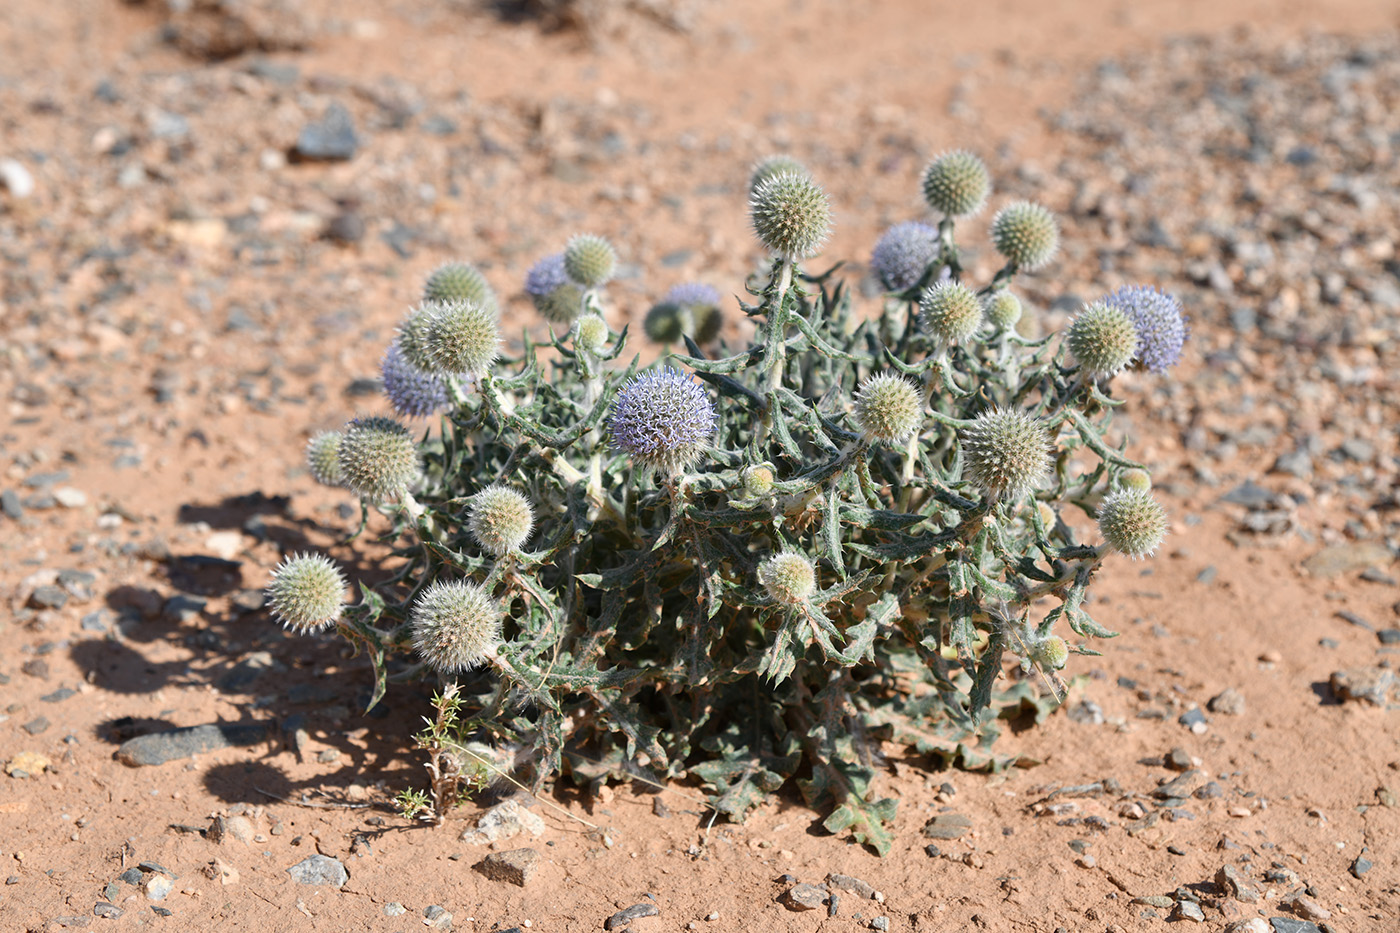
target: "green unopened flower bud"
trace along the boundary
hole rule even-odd
[[[1007,331],[1013,330],[1022,316],[1023,312],[1022,304],[1016,295],[1009,291],[1001,289],[988,296],[984,303],[984,312],[987,319],[1000,330]]]
[[[980,414],[961,436],[965,472],[974,483],[990,494],[1016,497],[1032,489],[1049,472],[1051,442],[1042,422],[1018,409],[997,409]]]
[[[934,338],[942,343],[951,344],[965,341],[974,336],[981,324],[983,312],[982,305],[975,292],[964,284],[950,280],[935,283],[925,288],[920,296],[919,301],[924,326]]]
[[[270,611],[285,627],[304,634],[319,630],[336,622],[341,615],[346,581],[340,571],[329,559],[317,554],[298,554],[287,558],[276,569],[266,592]]]
[[[884,373],[868,378],[855,396],[855,421],[862,436],[868,442],[898,442],[906,439],[919,428],[923,420],[922,395],[919,389],[898,375]]]
[[[646,315],[643,324],[644,332],[649,339],[658,344],[668,345],[680,342],[685,334],[694,330],[690,314],[686,310],[674,302],[665,301],[653,306]]]
[[[469,509],[468,528],[473,538],[482,549],[496,556],[502,556],[520,547],[529,537],[533,527],[534,516],[529,501],[520,493],[508,487],[497,484],[488,487],[474,496]]]
[[[931,162],[924,171],[922,186],[925,199],[932,208],[951,217],[966,216],[977,213],[984,206],[991,189],[990,179],[986,166],[980,158],[966,151],[954,151],[940,156]]]
[[[1069,650],[1065,640],[1057,636],[1050,636],[1030,646],[1030,655],[1032,660],[1044,670],[1057,671],[1063,669],[1069,656]]]
[[[499,302],[494,291],[481,272],[471,265],[460,262],[449,262],[439,267],[431,273],[425,283],[422,301],[438,303],[461,301],[472,303],[495,313],[499,311]]]
[[[806,259],[817,254],[830,232],[831,220],[829,201],[824,190],[806,175],[785,172],[773,175],[761,183],[753,192],[750,203],[752,225],[758,238],[766,247],[786,260]]]
[[[1067,345],[1084,371],[1095,378],[1111,377],[1129,365],[1135,357],[1138,344],[1138,332],[1131,319],[1120,308],[1104,303],[1089,304],[1072,322],[1066,338]]]
[[[770,557],[761,563],[758,569],[758,578],[772,599],[782,604],[795,605],[804,602],[815,592],[816,585],[815,568],[811,561],[801,554],[785,551]]]
[[[339,463],[339,449],[343,434],[336,431],[325,431],[318,433],[311,438],[306,447],[306,459],[308,470],[316,481],[324,485],[337,487],[343,484]]]
[[[1059,237],[1058,225],[1053,215],[1043,206],[1027,201],[1019,201],[1006,206],[995,215],[991,227],[991,237],[997,251],[1010,262],[1024,270],[1034,270],[1048,263],[1058,249]]]
[[[746,467],[741,475],[746,494],[751,497],[758,497],[765,496],[772,492],[775,476],[771,464],[763,463]]]
[[[609,241],[603,237],[589,234],[580,234],[571,238],[566,247],[564,255],[564,268],[570,279],[584,286],[595,287],[603,285],[613,277],[617,263],[617,255]]]
[[[380,416],[355,419],[346,428],[339,447],[338,458],[343,485],[359,495],[372,502],[386,502],[400,499],[420,476],[419,458],[413,437],[406,427],[394,419]]]
[[[609,337],[609,329],[603,318],[595,314],[589,314],[578,318],[574,326],[574,342],[575,348],[595,355],[601,354],[605,348]]]
[[[1143,492],[1150,491],[1153,485],[1151,475],[1144,469],[1133,468],[1127,470],[1120,476],[1119,480],[1122,487]]]
[[[1148,491],[1133,489],[1121,489],[1105,497],[1098,511],[1098,523],[1100,532],[1109,546],[1132,559],[1139,559],[1153,554],[1165,538],[1167,531],[1167,518],[1165,510]]]
[[[499,351],[500,339],[499,327],[494,314],[483,307],[466,302],[452,302],[435,306],[423,332],[422,345],[428,364],[426,371],[442,375],[465,374],[478,377],[484,374],[495,360]]]
[[[748,187],[750,198],[760,185],[778,174],[793,174],[803,176],[811,176],[803,163],[789,155],[773,155],[765,158],[756,163],[751,171]]]
[[[435,671],[450,673],[473,667],[492,657],[501,641],[502,609],[485,589],[477,584],[460,581],[449,582],[437,581],[421,595],[411,611],[412,643],[419,656]]]

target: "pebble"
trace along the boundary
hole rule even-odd
[[[1261,896],[1259,891],[1235,866],[1226,864],[1217,871],[1214,879],[1217,886],[1224,890],[1226,894],[1236,900],[1246,903],[1257,903]]]
[[[19,496],[14,490],[7,489],[0,493],[0,509],[7,518],[17,521],[23,517],[24,513]]]
[[[23,164],[12,158],[0,159],[0,185],[7,189],[12,197],[17,200],[28,198],[34,194],[36,186],[33,176]]]
[[[1272,917],[1269,921],[1273,933],[1323,933],[1317,925],[1309,921],[1283,917]]]
[[[305,125],[300,132],[293,153],[301,159],[315,161],[343,161],[351,159],[356,153],[359,143],[352,116],[346,107],[338,102],[332,102],[320,120]]]
[[[1394,628],[1386,628],[1376,632],[1378,641],[1383,645],[1395,645],[1400,644],[1400,629]]]
[[[38,609],[61,609],[66,605],[70,597],[68,592],[60,586],[50,584],[37,587],[30,596],[28,603],[31,607]]]
[[[1183,773],[1193,767],[1192,755],[1181,747],[1173,747],[1165,757],[1163,763],[1167,769]]]
[[[84,492],[72,487],[62,486],[55,489],[52,494],[60,506],[70,509],[83,508],[88,502],[88,497]]]
[[[253,841],[255,829],[252,823],[247,817],[240,815],[233,815],[228,817],[216,816],[212,820],[205,836],[212,842],[219,844],[231,842],[239,842],[249,846]]]
[[[1312,576],[1328,578],[1369,567],[1380,567],[1389,565],[1394,558],[1388,547],[1375,542],[1355,542],[1325,548],[1303,562],[1303,566]]]
[[[861,879],[838,873],[829,873],[826,879],[827,886],[842,890],[864,899],[875,899],[877,892],[873,886]]]
[[[401,903],[395,902],[389,902],[383,909],[384,914],[391,917],[401,915],[405,913],[406,909]]]
[[[1309,897],[1301,895],[1293,899],[1292,904],[1294,911],[1301,917],[1307,920],[1325,920],[1331,918],[1331,912]]]
[[[349,880],[349,875],[343,863],[334,858],[319,854],[314,854],[285,870],[295,882],[307,885],[329,885],[339,888]]]
[[[798,883],[783,893],[781,899],[785,906],[794,911],[803,911],[820,909],[827,901],[828,893],[824,888],[807,883]]]
[[[105,902],[98,902],[94,907],[93,912],[95,916],[108,919],[118,919],[125,913],[119,908],[113,904]]]
[[[606,930],[614,930],[623,928],[630,924],[633,920],[645,917],[651,917],[660,915],[659,908],[653,903],[640,903],[624,909],[615,913],[606,920],[604,925]]]
[[[1184,900],[1176,903],[1172,917],[1178,920],[1185,920],[1200,923],[1205,922],[1205,916],[1200,906],[1190,900]]]
[[[23,724],[22,728],[32,736],[37,736],[47,731],[51,725],[50,721],[44,716],[39,716],[30,721]]]
[[[1372,862],[1365,858],[1364,854],[1357,857],[1350,866],[1349,871],[1355,878],[1359,879],[1373,867]]]
[[[431,929],[448,930],[452,928],[453,915],[440,905],[429,905],[423,912],[423,925]]]
[[[525,832],[537,838],[545,832],[546,826],[541,817],[524,807],[516,800],[508,800],[487,810],[479,819],[476,827],[467,829],[460,837],[462,841],[472,844],[483,845],[510,839]]]
[[[1091,700],[1083,700],[1070,708],[1066,714],[1072,722],[1087,725],[1102,725],[1105,721],[1104,712],[1099,704]]]
[[[1270,926],[1268,922],[1261,918],[1256,917],[1230,923],[1225,929],[1225,933],[1270,933]]]
[[[1206,781],[1207,775],[1199,769],[1190,769],[1168,782],[1154,789],[1150,794],[1155,798],[1159,799],[1182,798],[1188,797]]]
[[[532,848],[525,847],[489,854],[476,866],[490,880],[510,883],[524,887],[537,871],[540,861],[540,853]]]
[[[117,756],[123,763],[133,767],[158,765],[224,748],[256,745],[270,738],[269,725],[262,723],[212,724],[182,728],[138,736],[125,742],[118,748]]]
[[[146,880],[143,887],[148,900],[158,902],[164,900],[173,889],[173,882],[162,874],[151,874]]]
[[[1331,673],[1329,683],[1333,694],[1341,701],[1351,700],[1362,701],[1378,706],[1385,706],[1390,692],[1395,682],[1395,674],[1390,670],[1379,667],[1355,668]]]
[[[1243,715],[1246,708],[1245,697],[1237,689],[1230,687],[1208,700],[1207,707],[1210,712],[1224,715],[1235,716]]]
[[[941,840],[954,840],[960,838],[972,829],[972,821],[967,816],[957,813],[938,814],[926,822],[922,832],[926,838]]]

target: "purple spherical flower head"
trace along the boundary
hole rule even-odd
[[[672,287],[665,296],[664,301],[676,304],[683,307],[698,306],[712,307],[720,305],[722,299],[718,291],[708,284],[695,282],[687,282],[678,284]]]
[[[440,378],[432,374],[426,373],[414,366],[404,357],[397,342],[390,346],[381,363],[381,377],[385,394],[396,412],[403,417],[427,417],[450,408],[450,402],[446,387]]]
[[[1188,323],[1178,298],[1149,286],[1126,286],[1104,297],[1106,303],[1123,311],[1132,321],[1139,335],[1137,358],[1145,368],[1154,373],[1161,373],[1179,361],[1184,343],[1189,334]]]
[[[903,291],[916,284],[939,253],[938,232],[932,226],[919,222],[906,222],[891,226],[879,239],[872,252],[871,267],[888,291]]]
[[[641,466],[658,469],[669,476],[679,473],[697,458],[717,427],[715,410],[704,388],[689,376],[668,367],[639,374],[621,388],[614,400],[608,426],[613,446],[630,454]]]
[[[554,291],[571,281],[565,269],[563,252],[539,259],[526,274],[525,291],[533,297],[543,297],[551,295]]]

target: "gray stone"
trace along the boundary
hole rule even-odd
[[[56,703],[61,702],[76,694],[76,691],[66,686],[40,697],[41,702],[50,703]]]
[[[1151,794],[1155,798],[1159,799],[1182,798],[1188,797],[1206,781],[1207,775],[1199,769],[1193,769],[1187,771],[1170,781],[1154,789]]]
[[[1377,638],[1382,645],[1395,645],[1400,644],[1400,628],[1387,628],[1376,632]]]
[[[165,899],[173,889],[173,881],[161,874],[151,874],[145,881],[143,887],[148,900],[158,902]]]
[[[50,721],[46,717],[40,716],[32,720],[23,724],[22,728],[32,736],[37,736],[47,731],[51,725]]]
[[[29,606],[38,609],[60,609],[68,602],[69,594],[65,589],[56,585],[44,585],[35,588],[29,599]]]
[[[938,814],[928,821],[923,828],[923,835],[927,838],[941,840],[953,840],[961,837],[972,829],[972,821],[964,815],[957,813]]]
[[[108,621],[110,614],[107,610],[100,609],[83,616],[81,620],[81,630],[99,633],[107,632],[109,626]]]
[[[1222,497],[1223,501],[1255,510],[1271,508],[1275,502],[1275,495],[1268,490],[1256,484],[1252,481],[1246,481]]]
[[[1270,473],[1281,473],[1291,475],[1301,479],[1308,479],[1313,473],[1313,459],[1307,450],[1299,448],[1292,451],[1283,453],[1278,456],[1270,469]]]
[[[1072,722],[1087,725],[1100,725],[1104,723],[1105,719],[1102,707],[1093,700],[1083,700],[1070,708],[1066,714]]]
[[[1206,726],[1207,720],[1204,713],[1198,707],[1189,710],[1178,717],[1178,723],[1191,729],[1197,732],[1197,726]]]
[[[106,902],[98,902],[94,907],[93,912],[95,916],[108,919],[118,919],[125,913],[119,908],[113,904]]]
[[[1181,901],[1176,904],[1172,915],[1174,919],[1190,921],[1198,923],[1203,923],[1205,919],[1204,913],[1198,904],[1190,901]]]
[[[166,600],[161,609],[161,617],[166,620],[183,624],[195,621],[204,610],[208,602],[200,597],[183,594],[178,594]]]
[[[633,920],[645,917],[659,916],[660,912],[657,906],[651,903],[640,903],[616,912],[605,921],[605,929],[610,931],[623,928],[630,924]]]
[[[314,854],[285,870],[296,883],[308,885],[329,885],[339,888],[348,881],[349,875],[343,863],[334,858],[319,854]]]
[[[240,842],[247,845],[252,843],[255,833],[254,825],[247,817],[240,815],[233,815],[228,817],[217,816],[212,819],[206,835],[209,840],[217,844]]]
[[[1273,917],[1268,920],[1274,933],[1322,933],[1319,927],[1309,921],[1283,917]]]
[[[17,521],[24,516],[23,508],[18,494],[13,490],[7,489],[0,493],[0,509],[7,518]]]
[[[524,887],[536,872],[540,861],[540,853],[534,849],[526,847],[490,854],[476,866],[489,880],[512,883]]]
[[[838,873],[829,873],[826,879],[828,886],[846,891],[864,899],[873,899],[877,893],[873,886],[861,879]]]
[[[431,929],[444,930],[452,930],[453,915],[440,905],[429,905],[423,912],[423,925]]]
[[[546,825],[538,815],[521,806],[517,800],[508,800],[487,810],[479,819],[476,828],[465,830],[460,840],[473,844],[482,845],[510,839],[526,831],[533,837],[538,837],[545,832]]]
[[[401,904],[397,902],[389,902],[383,909],[384,914],[389,917],[402,915],[406,912],[406,908]]]
[[[1180,747],[1173,747],[1164,758],[1164,764],[1168,769],[1179,772],[1188,771],[1193,765],[1192,757],[1186,750]]]
[[[1301,895],[1294,898],[1292,902],[1293,910],[1301,917],[1307,920],[1328,920],[1331,916],[1331,912],[1307,896]]]
[[[1385,545],[1375,542],[1354,542],[1325,548],[1303,562],[1303,567],[1313,576],[1326,578],[1369,567],[1384,567],[1392,563],[1393,555]]]
[[[305,125],[298,136],[294,154],[301,159],[320,161],[342,161],[351,159],[356,153],[359,143],[351,113],[340,102],[332,102],[321,119]]]
[[[1350,873],[1356,878],[1359,879],[1373,867],[1373,863],[1369,860],[1365,858],[1364,854],[1358,856],[1353,862],[1349,869]]]
[[[255,745],[270,738],[269,725],[262,723],[241,724],[211,724],[170,730],[135,737],[122,744],[117,751],[117,759],[130,766],[152,766],[224,748]]]
[[[1241,872],[1232,865],[1226,865],[1220,867],[1215,876],[1215,883],[1224,890],[1227,895],[1239,901],[1247,903],[1257,903],[1260,899],[1260,892]]]
[[[1225,929],[1225,933],[1270,933],[1270,924],[1262,918],[1255,917],[1244,920],[1232,922]]]
[[[1245,711],[1246,705],[1244,695],[1234,688],[1227,688],[1208,701],[1207,707],[1211,712],[1226,715],[1235,716],[1242,715]]]
[[[790,910],[799,911],[816,910],[825,904],[829,893],[822,888],[808,883],[799,883],[788,889],[782,896],[782,901]]]
[[[1395,682],[1395,674],[1390,670],[1378,667],[1371,668],[1355,668],[1333,672],[1330,678],[1330,686],[1333,693],[1340,701],[1353,700],[1367,702],[1377,706],[1384,706],[1388,701],[1388,696]]]

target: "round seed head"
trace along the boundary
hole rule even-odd
[[[1138,339],[1136,358],[1143,367],[1154,373],[1162,373],[1179,361],[1185,341],[1189,335],[1189,327],[1180,302],[1176,297],[1149,286],[1127,286],[1107,295],[1104,302],[1123,311],[1136,326]]]
[[[276,569],[266,592],[270,612],[286,627],[304,635],[334,624],[341,615],[346,581],[338,568],[326,557],[316,554],[298,554],[286,558]]]
[[[772,466],[766,462],[746,467],[742,473],[742,478],[746,494],[753,497],[763,496],[772,492],[775,476]]]
[[[750,202],[751,220],[758,239],[770,250],[787,260],[808,259],[816,254],[830,233],[831,221],[829,201],[824,190],[806,175],[787,172],[773,175],[761,183],[753,192]]]
[[[1127,488],[1119,490],[1105,497],[1098,511],[1098,523],[1100,532],[1109,546],[1132,559],[1139,559],[1153,554],[1163,541],[1167,531],[1167,517],[1164,509],[1148,491]]]
[[[1095,378],[1110,377],[1118,373],[1134,359],[1138,344],[1137,330],[1127,315],[1119,308],[1100,302],[1087,306],[1071,323],[1066,340],[1068,346],[1084,371]]]
[[[918,429],[922,422],[922,399],[920,390],[900,376],[888,373],[881,373],[867,379],[856,395],[854,413],[856,423],[863,438],[868,442],[898,442],[906,439]]]
[[[890,226],[875,244],[870,263],[871,268],[887,291],[900,292],[916,285],[939,254],[938,232],[932,227],[921,222],[907,222]]]
[[[721,307],[721,296],[713,287],[703,283],[689,282],[675,285],[667,293],[665,301],[678,305],[690,313],[693,327],[692,338],[700,345],[710,343],[718,337],[723,324],[723,313]]]
[[[424,367],[425,371],[438,374],[466,374],[477,377],[484,374],[497,357],[500,341],[499,327],[494,314],[485,308],[466,302],[453,302],[434,306],[423,333],[423,353],[429,365]]]
[[[984,313],[987,319],[1000,330],[1007,331],[1013,330],[1022,316],[1023,310],[1022,305],[1018,297],[1010,291],[1001,289],[988,296],[984,304]]]
[[[1152,479],[1150,473],[1143,469],[1133,468],[1125,471],[1119,478],[1120,485],[1124,488],[1145,492],[1152,488]]]
[[[1030,646],[1031,659],[1043,669],[1055,671],[1062,670],[1069,656],[1069,650],[1065,640],[1057,636],[1050,636]]]
[[[406,359],[400,345],[397,341],[392,344],[381,362],[381,379],[385,394],[397,414],[404,417],[427,417],[447,409],[450,405],[446,386],[439,376],[422,371]]]
[[[1001,209],[994,217],[991,227],[991,237],[997,251],[1010,262],[1024,270],[1034,270],[1047,264],[1058,250],[1059,236],[1058,224],[1050,211],[1038,204],[1027,201],[1017,201]]]
[[[981,302],[974,291],[961,283],[950,279],[932,284],[921,292],[919,300],[924,326],[939,342],[950,344],[965,341],[975,335],[982,322],[983,310]]]
[[[987,168],[979,157],[967,151],[953,151],[935,158],[926,168],[923,175],[922,188],[925,200],[933,209],[951,217],[968,216],[979,212],[985,204],[991,189],[991,182]]]
[[[473,538],[482,549],[498,557],[517,549],[528,539],[532,530],[534,518],[529,501],[520,493],[506,486],[497,484],[488,487],[474,496],[469,509],[468,528]]]
[[[342,434],[336,431],[323,431],[313,436],[307,444],[306,459],[308,470],[317,482],[328,486],[337,487],[343,484],[338,458]]]
[[[647,337],[655,343],[667,345],[679,342],[686,333],[692,330],[691,314],[680,305],[669,301],[663,301],[650,309],[644,319],[643,328]]]
[[[1020,410],[1003,408],[984,412],[975,419],[973,425],[962,432],[961,439],[965,473],[970,480],[988,493],[1016,497],[1032,489],[1049,472],[1051,441],[1041,422]]]
[[[596,355],[600,354],[605,347],[609,336],[609,329],[604,319],[596,314],[589,314],[578,318],[574,325],[574,345],[576,349],[583,350]]]
[[[460,262],[450,262],[440,266],[430,274],[424,285],[423,302],[445,303],[463,301],[472,303],[496,313],[499,309],[499,303],[495,292],[480,271],[468,264]]]
[[[620,389],[613,402],[608,427],[613,446],[629,453],[640,466],[659,470],[668,476],[677,474],[696,460],[716,430],[715,410],[705,390],[692,378],[668,367],[639,374]]]
[[[347,426],[339,448],[339,465],[344,485],[362,497],[374,502],[392,501],[402,497],[419,477],[420,467],[417,449],[412,436],[406,427],[392,418],[373,416],[354,420]]]
[[[750,198],[762,183],[779,174],[793,174],[803,176],[811,176],[804,164],[791,156],[779,154],[767,157],[757,162],[751,170],[748,188]]]
[[[809,559],[795,552],[784,551],[766,558],[758,567],[758,579],[774,601],[788,605],[795,605],[804,602],[816,591],[815,567]]]
[[[405,361],[422,371],[430,369],[431,363],[426,351],[426,333],[428,324],[439,305],[432,303],[425,303],[410,311],[400,324],[393,344],[398,347],[400,354]]]
[[[473,667],[493,656],[501,640],[502,609],[484,588],[476,584],[462,581],[445,582],[437,581],[421,594],[411,612],[413,646],[421,658],[436,671],[450,673]]]
[[[564,265],[566,273],[575,282],[586,287],[595,287],[603,285],[613,277],[617,263],[617,255],[609,241],[603,237],[589,234],[580,234],[571,238],[564,251]]]

